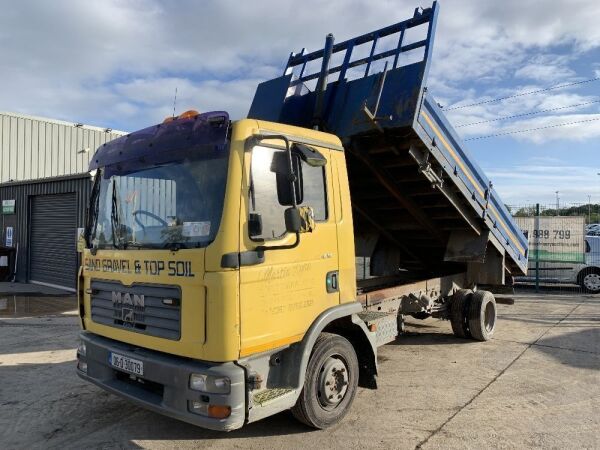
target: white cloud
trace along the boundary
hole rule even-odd
[[[532,158],[527,165],[510,166],[499,170],[495,168],[490,168],[485,172],[494,182],[495,187],[505,203],[518,206],[529,205],[538,202],[545,204],[553,204],[556,199],[555,191],[559,191],[560,200],[564,203],[583,203],[588,201],[588,194],[593,203],[600,203],[600,177],[596,174],[600,170],[600,166],[576,166],[536,163]]]
[[[550,141],[566,140],[567,141],[579,142],[591,139],[600,138],[600,114],[572,114],[568,115],[561,115],[523,121],[520,125],[527,127],[526,129],[534,129],[536,130],[525,133],[514,134],[513,137],[519,140],[531,142],[537,144],[543,144]]]
[[[592,119],[596,117],[600,106],[597,96],[587,96],[566,92],[555,91],[513,98],[502,102],[483,104],[473,107],[448,111],[448,115],[461,136],[469,138],[542,127],[560,123]],[[585,133],[577,134],[565,133],[564,129],[559,127],[552,131],[541,130],[525,134],[519,133],[512,136],[516,139],[525,140],[537,144],[543,143],[555,138],[577,140],[587,139],[597,137],[596,126],[593,122],[590,129],[588,125]],[[527,92],[539,88],[534,86],[528,86],[523,92]],[[505,95],[504,91],[497,91],[497,98]],[[533,114],[544,110],[544,113]],[[502,118],[507,120],[496,120]]]
[[[171,114],[175,86],[178,90],[177,111],[227,109],[235,119],[246,115],[257,83],[280,74],[290,51],[321,48],[326,34],[333,31],[338,42],[409,17],[417,4],[429,5],[430,1],[310,0],[211,1],[111,0],[84,2],[77,0],[56,0],[49,2],[0,0],[0,47],[2,51],[2,82],[0,86],[0,109],[131,130],[150,125]],[[438,101],[447,107],[458,102],[467,104],[539,89],[563,81],[600,75],[596,54],[600,48],[600,10],[595,0],[543,1],[506,0],[502,1],[442,0],[428,85]],[[596,169],[543,159],[500,171],[496,166],[488,172],[505,201],[553,201],[553,191],[559,189],[566,199],[579,202],[597,182]],[[575,87],[452,111],[449,116],[452,123],[463,124],[586,102],[597,97]],[[599,116],[598,104],[505,121],[487,122],[457,130],[466,137],[545,126]],[[565,127],[552,128],[510,136],[531,145],[533,150],[552,140],[600,139],[600,121]]]
[[[134,122],[138,127],[162,121],[166,117],[172,115],[175,89],[177,87],[177,94],[176,109],[178,113],[192,108],[202,112],[214,110],[226,110],[234,117],[244,117],[247,113],[250,102],[240,103],[239,98],[252,99],[258,79],[223,81],[213,80],[194,82],[184,78],[170,77],[168,78],[137,79],[124,83],[120,83],[115,86],[115,90],[118,95],[136,104],[138,116]]]
[[[559,64],[545,63],[531,63],[520,68],[515,72],[515,76],[523,78],[531,79],[543,82],[552,82],[559,81],[564,82],[574,76],[575,72],[571,69],[565,66]]]
[[[265,0],[258,2],[242,2],[231,0],[197,2],[190,0],[173,3],[156,0],[85,2],[73,0],[58,0],[51,2],[10,2],[0,16],[0,42],[3,58],[3,82],[0,86],[1,109],[116,126],[127,129],[139,126],[143,120],[155,120],[172,103],[173,79],[181,86],[182,104],[187,91],[196,108],[218,107],[231,109],[235,117],[243,117],[249,106],[256,82],[280,74],[289,51],[322,47],[325,34],[331,30],[339,41],[411,16],[414,4],[385,0],[375,3],[365,0],[333,0],[325,3],[318,0],[307,0],[300,6],[297,1]],[[539,68],[526,68],[532,52],[544,53],[547,47],[558,44],[569,46],[575,54],[600,46],[600,10],[592,0],[576,0],[569,2],[551,2],[511,0],[500,2],[475,2],[468,0],[442,0],[430,82],[445,104],[478,99],[480,94],[470,83],[476,81],[490,87],[489,96],[497,95],[496,82],[509,79],[518,67],[536,82],[550,77]],[[497,110],[487,107],[481,114],[491,118]],[[502,107],[507,110],[512,106],[508,103]]]

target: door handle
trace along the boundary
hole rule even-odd
[[[331,293],[338,292],[339,290],[339,273],[336,269],[336,271],[331,271],[327,273],[326,278],[326,287],[327,293]]]

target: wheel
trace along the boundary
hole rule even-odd
[[[309,426],[319,429],[324,429],[340,421],[347,413],[354,399],[357,390],[359,370],[358,360],[354,348],[347,339],[338,335],[329,333],[322,333],[316,340],[307,368],[304,386],[296,404],[292,409],[293,415],[300,421]]]
[[[585,292],[594,294],[600,292],[600,269],[596,268],[589,268],[583,270],[578,277],[579,283],[581,287]]]
[[[472,291],[467,289],[461,289],[453,294],[450,310],[450,319],[453,332],[455,336],[463,338],[469,338],[471,337],[469,329],[468,318],[468,312]]]
[[[495,299],[492,293],[487,291],[476,291],[471,297],[469,312],[469,327],[472,338],[479,341],[486,341],[490,339],[494,332],[497,318],[496,305]]]

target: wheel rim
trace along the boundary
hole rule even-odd
[[[348,389],[348,384],[349,378],[347,365],[340,355],[331,355],[321,366],[319,377],[319,381],[318,398],[319,402],[324,409],[329,410],[336,408],[343,400]]]
[[[487,332],[491,332],[494,329],[496,317],[494,304],[492,302],[488,302],[485,308],[484,319],[485,328]]]
[[[584,285],[588,290],[593,291],[599,291],[600,289],[600,275],[595,273],[591,273],[591,274],[586,275],[583,280]]]

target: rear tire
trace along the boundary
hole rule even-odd
[[[596,268],[589,268],[582,270],[578,277],[579,283],[583,291],[587,293],[594,294],[600,293],[600,269]]]
[[[324,429],[340,421],[348,412],[353,402],[358,387],[359,365],[354,348],[348,340],[341,336],[329,333],[322,333],[316,340],[306,371],[304,386],[295,406],[291,410],[295,418],[308,426],[319,429]]]
[[[491,339],[495,329],[497,318],[497,311],[495,299],[492,293],[488,291],[478,291],[472,294],[469,311],[469,327],[472,338],[479,341],[486,341]]]
[[[455,292],[452,297],[452,301],[450,307],[450,319],[453,332],[455,336],[462,338],[470,338],[471,336],[469,329],[468,314],[471,296],[473,292],[467,289],[462,289]]]

